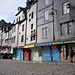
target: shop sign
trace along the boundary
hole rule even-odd
[[[50,46],[51,44],[52,43],[48,43],[44,44],[37,44],[34,46]]]
[[[32,45],[27,45],[23,47],[25,48],[31,48],[35,46],[35,44],[30,44]]]

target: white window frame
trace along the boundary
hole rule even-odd
[[[66,2],[64,4],[63,2],[63,7],[62,11],[63,9],[63,14],[68,14],[70,11],[70,9],[65,6],[70,2]]]
[[[65,33],[67,29],[64,27],[66,27],[66,23],[59,26],[61,26],[61,35],[66,35],[66,33]]]
[[[49,13],[47,9],[44,13],[44,19],[45,21],[49,20]]]
[[[24,31],[24,23],[22,26],[22,31]]]
[[[67,22],[68,34],[71,34],[73,32],[72,29],[72,22],[69,22],[68,24]]]
[[[49,5],[49,0],[45,0],[45,5]]]
[[[42,28],[42,38],[44,38],[48,37],[48,27],[44,27],[46,28]]]

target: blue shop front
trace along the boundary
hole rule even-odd
[[[42,49],[42,54],[43,52],[42,57],[42,61],[59,61],[59,51],[57,46],[55,45],[50,44],[52,43],[47,43],[43,44],[37,44],[34,46],[38,47],[39,45]]]
[[[16,52],[16,60],[23,60],[23,50],[21,49],[17,49]]]

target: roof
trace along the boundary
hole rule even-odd
[[[2,27],[7,23],[3,20],[1,20],[0,23],[0,27]]]
[[[21,7],[18,7],[18,13],[14,16],[16,16],[25,8]]]

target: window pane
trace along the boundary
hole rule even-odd
[[[32,19],[33,17],[33,11],[32,13]]]
[[[14,27],[14,33],[15,31],[15,25]]]
[[[24,23],[22,26],[22,31],[24,31]]]
[[[65,6],[70,2],[67,2],[63,4],[63,14],[66,14],[70,12],[70,9]]]
[[[49,18],[48,11],[45,11],[45,20],[48,20]]]
[[[48,5],[49,4],[49,0],[45,0],[45,5]]]
[[[61,35],[65,35],[66,33],[66,25],[68,24],[62,24],[61,27]]]
[[[13,41],[15,44],[15,39],[16,37],[14,36]]]
[[[33,29],[33,24],[31,24],[31,29]]]
[[[21,41],[22,43],[24,39],[24,35],[22,35],[21,37]]]
[[[44,27],[42,30],[42,38],[44,38]]]
[[[72,32],[72,22],[68,23],[68,34],[71,34]]]
[[[45,36],[48,36],[48,28],[46,26],[45,31]]]

